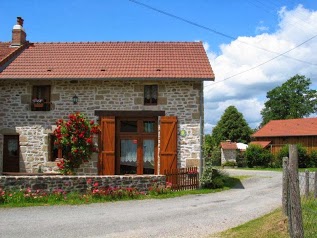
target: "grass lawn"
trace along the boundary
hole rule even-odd
[[[278,209],[264,216],[246,223],[237,227],[227,230],[227,231],[210,236],[210,237],[227,238],[245,238],[249,237],[256,238],[287,238],[289,237],[287,229],[287,219],[282,213],[281,209]]]

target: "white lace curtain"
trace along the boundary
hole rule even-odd
[[[136,162],[137,160],[137,142],[136,144],[134,140],[121,140],[121,162]],[[143,161],[145,162],[149,162],[153,163],[154,161],[154,140],[143,140]]]

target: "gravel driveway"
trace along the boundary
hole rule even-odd
[[[229,174],[240,175],[251,175],[252,177],[244,180],[236,188],[219,193],[202,195],[193,195],[169,199],[155,200],[143,200],[73,206],[59,206],[0,209],[0,237],[100,237],[205,237],[238,225],[267,213],[281,205],[281,195],[282,173],[278,172],[258,171],[230,170]]]

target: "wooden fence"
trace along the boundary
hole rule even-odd
[[[166,180],[167,183],[171,183],[172,189],[172,190],[176,191],[181,190],[191,190],[198,189],[199,187],[199,175],[198,168],[196,167],[189,167],[187,168],[181,168],[169,170],[165,170]]]
[[[304,238],[316,237],[317,231],[317,210],[316,206],[317,198],[317,171],[313,174],[306,170],[304,174],[298,172],[298,150],[297,145],[291,144],[293,145],[289,145],[289,158],[283,158],[283,179],[282,206],[284,214],[288,217],[288,227],[290,238]]]

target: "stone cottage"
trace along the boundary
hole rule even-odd
[[[231,162],[236,163],[237,151],[238,149],[237,144],[236,142],[232,142],[229,140],[228,140],[220,143],[221,153],[221,165],[225,165],[227,162]]]
[[[12,42],[0,42],[0,172],[52,172],[56,171],[56,158],[62,157],[61,151],[54,147],[54,137],[55,121],[61,118],[66,120],[70,113],[80,112],[99,123],[101,130],[100,136],[95,140],[99,147],[99,154],[94,154],[91,161],[85,164],[78,170],[78,174],[110,174],[163,174],[166,169],[202,165],[201,147],[204,121],[203,88],[203,81],[214,80],[214,75],[208,59],[201,42],[107,42],[61,43],[32,43],[27,41],[22,18],[18,17],[17,22],[12,31]]]

